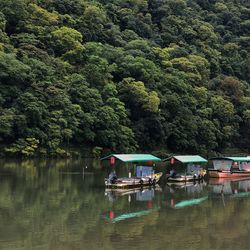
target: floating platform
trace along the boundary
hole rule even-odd
[[[133,188],[137,188],[145,186],[154,186],[158,183],[160,178],[162,175],[162,173],[156,173],[158,174],[154,174],[154,176],[138,178],[137,177],[127,178],[119,178],[114,182],[116,183],[110,183],[108,179],[105,179],[105,184],[106,188],[115,189],[122,189]]]
[[[169,176],[171,175],[166,175],[168,183],[169,182],[191,182],[198,181],[203,179],[203,176],[202,175],[198,176],[188,175],[177,175],[174,177]]]
[[[250,177],[250,171],[244,171],[242,170],[243,171],[238,170],[240,171],[232,170],[234,171],[226,170],[220,170],[208,169],[208,173],[209,177],[214,178],[231,178]]]

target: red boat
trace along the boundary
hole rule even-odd
[[[233,178],[250,177],[250,157],[215,157],[208,160],[212,160],[213,164],[213,168],[208,168],[208,173],[209,177],[216,178]]]

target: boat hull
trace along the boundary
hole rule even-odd
[[[250,171],[224,171],[212,170],[208,170],[208,174],[210,178],[233,178],[246,177],[250,177]]]
[[[116,188],[114,189],[121,188],[133,188],[145,186],[152,186],[156,185],[159,181],[159,180],[162,175],[162,173],[157,173],[151,178],[152,177],[134,178],[118,178],[116,182],[114,183],[110,183],[106,178],[105,182],[105,186],[108,188]]]
[[[170,182],[190,182],[199,180],[203,179],[203,176],[199,176],[187,175],[178,175],[174,177],[170,177],[170,175],[167,175],[167,181]]]

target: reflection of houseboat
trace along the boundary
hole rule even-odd
[[[157,185],[153,187],[143,187],[145,188],[140,187],[136,188],[128,189],[121,188],[123,189],[115,188],[117,189],[110,188],[106,188],[105,191],[105,196],[109,197],[109,200],[113,201],[118,197],[124,196],[128,196],[129,198],[129,200],[131,200],[131,196],[135,196],[136,200],[139,201],[149,201],[153,200],[156,191],[162,191],[162,190],[159,185],[155,184]]]
[[[209,196],[205,195],[201,195],[199,194],[203,193],[203,189],[206,184],[205,182],[201,183],[195,182],[197,183],[191,183],[185,182],[187,183],[182,183],[182,185],[178,185],[181,183],[168,183],[167,185],[169,189],[170,195],[170,207],[173,208],[177,209],[178,208],[182,208],[190,206],[197,205],[207,200]],[[186,195],[186,197],[184,200],[180,194],[184,191]]]
[[[114,223],[120,222],[125,220],[139,217],[148,215],[154,212],[159,211],[160,207],[154,204],[153,200],[157,191],[163,191],[157,184],[154,188],[152,187],[137,188],[129,189],[113,189],[107,188],[105,191],[105,197],[106,195],[111,202],[115,205],[115,202],[119,202],[123,198],[127,196],[129,204],[129,207],[117,210],[113,209],[104,215],[103,216],[104,219],[109,222]]]
[[[114,211],[110,211],[108,214],[103,216],[104,219],[109,222],[114,223],[120,222],[125,220],[134,218],[148,215],[154,212],[160,211],[158,210],[161,208],[157,207],[153,207],[155,208],[151,208],[143,210],[131,212],[127,212],[122,213],[122,212],[116,214]]]
[[[246,177],[250,177],[250,157],[217,157],[209,159],[211,160],[213,164],[213,168],[208,168],[208,173],[209,177],[216,178],[225,178]]]
[[[173,189],[175,190],[179,189],[183,189],[188,193],[193,193],[197,192],[198,193],[202,191],[207,184],[203,179],[202,181],[190,182],[168,182],[167,185],[168,186]]]
[[[218,197],[223,199],[228,198],[228,199],[235,198],[247,197],[250,196],[250,179],[239,180],[235,179],[211,179],[210,178],[209,183],[212,187],[212,191],[211,196],[214,198]],[[213,181],[211,183],[210,181],[211,180]],[[218,180],[217,182],[215,181]]]
[[[184,200],[174,205],[174,208],[181,208],[194,205],[197,205],[207,200],[208,198],[208,196],[206,196],[199,198],[195,198],[187,200]]]
[[[201,166],[202,163],[206,163],[208,161],[207,160],[198,155],[182,155],[180,156],[174,156],[166,159],[163,161],[170,161],[171,166],[172,164],[172,169],[169,174],[166,175],[168,181],[171,182],[186,182],[191,181],[200,180],[204,177],[205,172]],[[176,173],[174,168],[173,167],[176,162],[179,162],[185,165],[185,172],[184,174]]]
[[[130,173],[129,172],[129,177],[117,178],[107,178],[105,179],[105,183],[106,187],[113,188],[128,188],[146,186],[154,186],[159,180],[162,174],[163,173],[154,173],[153,168],[152,166],[137,166],[136,169],[136,176],[132,177]],[[157,161],[161,161],[161,159],[149,154],[114,154],[103,158],[100,160],[110,160],[111,165],[115,163],[115,159],[117,159],[123,162],[128,163],[142,163],[147,162],[147,163],[152,165],[153,162]]]

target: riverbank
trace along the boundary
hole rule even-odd
[[[9,159],[15,158],[22,159],[22,158],[26,159],[33,158],[95,158],[97,159],[104,155],[107,155],[111,153],[126,153],[122,152],[113,151],[109,149],[105,149],[101,147],[96,146],[84,145],[65,145],[53,151],[49,151],[48,149],[44,148],[33,148],[33,152],[30,145],[25,148],[15,148],[17,149],[10,148],[10,145],[4,144],[0,144],[0,158],[11,158]],[[250,154],[247,150],[231,147],[224,150],[220,152],[211,151],[203,152],[205,151],[197,152],[173,152],[167,149],[161,149],[161,148],[150,150],[136,150],[136,152],[130,152],[133,153],[150,153],[162,159],[169,157],[173,155],[198,154],[206,158],[209,158],[214,156],[223,155],[230,155],[245,156]]]

